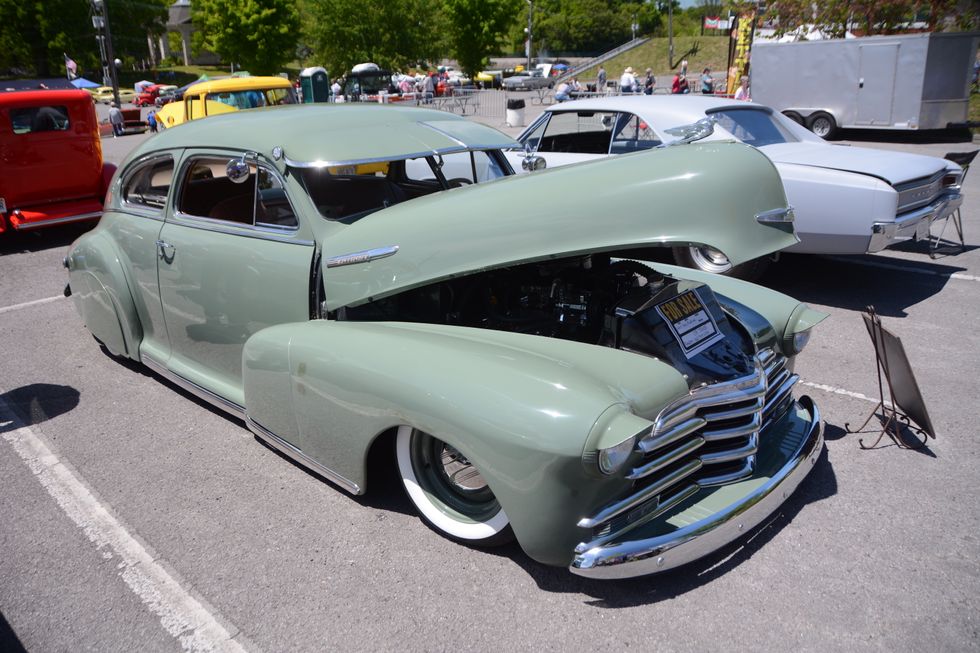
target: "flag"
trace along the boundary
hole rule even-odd
[[[65,63],[67,79],[70,81],[77,77],[77,66],[76,62],[69,57],[66,53],[63,53]]]

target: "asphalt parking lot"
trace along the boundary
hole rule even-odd
[[[79,227],[0,238],[0,523],[0,650],[197,651],[445,650],[648,651],[795,650],[963,651],[980,649],[980,498],[976,375],[980,365],[980,171],[966,177],[963,219],[968,246],[966,252],[933,260],[920,242],[875,255],[848,258],[785,256],[761,281],[830,314],[799,359],[800,389],[818,402],[826,423],[827,448],[809,477],[773,518],[731,547],[682,569],[632,581],[596,582],[530,561],[516,545],[489,551],[466,548],[439,537],[415,517],[394,476],[364,497],[352,497],[260,444],[244,426],[139,367],[113,358],[101,351],[62,292],[67,278],[60,262]],[[913,452],[891,445],[865,452],[844,424],[860,424],[872,409],[878,389],[872,350],[860,313],[870,303],[904,343],[939,437]],[[863,141],[859,145],[934,155],[976,149],[977,143],[907,143]],[[104,140],[106,158],[117,161],[146,135]]]

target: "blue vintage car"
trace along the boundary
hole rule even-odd
[[[737,263],[765,255],[797,242],[779,176],[764,155],[733,143],[690,144],[516,177],[501,152],[515,142],[494,130],[442,112],[394,107],[308,105],[237,113],[189,123],[149,139],[128,157],[113,180],[104,216],[96,229],[78,239],[66,257],[71,293],[87,327],[112,355],[133,359],[246,422],[255,435],[350,493],[363,494],[381,470],[369,467],[372,449],[391,452],[408,495],[424,521],[446,537],[476,546],[517,540],[531,558],[596,578],[635,576],[676,567],[720,548],[770,515],[804,479],[823,447],[820,415],[809,397],[794,398],[794,359],[823,315],[786,296],[739,280],[653,262],[659,248],[698,243],[713,246]],[[695,206],[686,199],[704,185],[716,191]]]

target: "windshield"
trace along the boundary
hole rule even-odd
[[[480,150],[396,160],[379,161],[320,167],[297,168],[298,175],[317,210],[324,218],[352,222],[384,208],[430,194],[494,180],[512,173],[499,150]]]
[[[239,109],[246,109],[297,103],[296,96],[292,88],[275,88],[271,89],[254,89],[213,93],[207,94],[206,99],[210,101],[215,101]]]
[[[718,125],[746,144],[758,147],[773,144],[796,142],[800,141],[778,118],[768,111],[760,108],[727,108],[707,112],[709,116],[717,120]]]

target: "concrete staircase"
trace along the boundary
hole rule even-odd
[[[556,85],[562,82],[576,77],[582,72],[598,65],[617,56],[622,53],[639,46],[650,40],[650,37],[639,37],[587,61],[570,68],[561,75],[557,77],[555,81]]]

